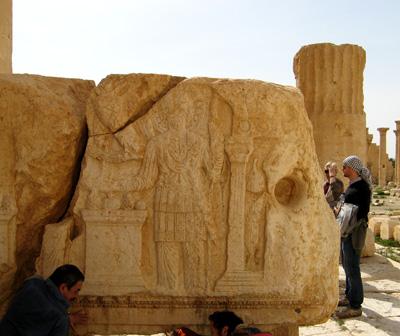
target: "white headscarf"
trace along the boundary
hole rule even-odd
[[[355,156],[350,156],[345,159],[344,159],[343,163],[345,164],[358,173],[363,180],[368,184],[371,191],[373,190],[372,179],[371,175],[368,169],[369,168],[363,167],[362,161],[359,157]]]

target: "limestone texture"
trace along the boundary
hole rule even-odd
[[[340,165],[344,159],[350,155],[358,155],[363,161],[365,167],[367,163],[367,150],[366,117],[363,104],[364,99],[363,90],[363,73],[366,61],[366,53],[362,47],[349,44],[337,45],[330,43],[323,43],[303,46],[294,57],[294,70],[297,86],[304,95],[305,105],[309,117],[313,125],[313,131],[317,154],[322,169],[326,162],[336,162]],[[338,177],[342,178],[341,170]]]
[[[1,0],[0,3],[0,73],[12,73],[12,0]]]
[[[394,228],[398,225],[400,225],[400,222],[399,218],[394,217],[382,222],[380,229],[380,237],[385,240],[389,240],[394,238]]]
[[[74,263],[85,272],[86,279],[81,298],[75,309],[85,308],[91,316],[91,324],[79,328],[79,334],[157,333],[183,325],[207,334],[207,316],[215,310],[231,309],[262,330],[272,330],[277,335],[296,335],[297,326],[325,322],[336,306],[338,295],[339,230],[321,191],[322,178],[315,151],[311,124],[307,116],[302,95],[298,89],[255,80],[246,80],[174,77],[164,75],[132,74],[107,76],[92,92],[87,105],[89,137],[78,184],[64,222],[45,232],[42,253],[38,263],[43,273],[49,274],[55,263]]]
[[[12,294],[25,278],[36,273],[35,262],[40,253],[45,225],[58,222],[67,210],[74,191],[80,168],[80,163],[87,140],[87,131],[85,114],[86,102],[94,85],[93,81],[25,75],[0,74],[0,238],[0,299],[2,311],[8,298]]]
[[[367,230],[364,248],[363,249],[361,255],[361,257],[367,257],[372,256],[375,254],[376,248],[375,243],[375,239],[374,232],[370,229],[372,228],[368,227]]]
[[[0,220],[1,310],[24,278],[37,272],[46,278],[59,264],[74,263],[85,273],[86,278],[81,297],[72,309],[84,308],[91,316],[90,325],[78,327],[77,335],[100,334],[149,334],[168,331],[183,325],[204,334],[208,333],[207,316],[215,310],[231,309],[244,318],[246,322],[277,335],[298,335],[298,326],[325,322],[336,307],[338,291],[339,230],[321,191],[323,180],[316,155],[311,124],[307,116],[302,95],[298,89],[255,80],[188,78],[150,74],[108,75],[96,88],[91,81],[24,75],[0,75],[1,199]]]

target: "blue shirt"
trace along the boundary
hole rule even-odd
[[[16,335],[27,336],[69,336],[69,330],[70,322],[68,312],[70,305],[53,282],[49,278],[45,280],[39,276],[32,276],[25,281],[8,308],[0,324],[0,336],[12,336]]]

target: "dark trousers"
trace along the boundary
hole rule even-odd
[[[349,301],[350,308],[357,309],[361,308],[362,303],[364,298],[360,267],[360,261],[361,255],[356,253],[354,249],[352,243],[350,236],[349,239],[345,241],[341,242],[341,251],[342,263],[346,276],[346,292],[345,290],[346,297]]]

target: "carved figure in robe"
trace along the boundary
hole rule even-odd
[[[161,288],[171,290],[181,289],[192,290],[205,290],[207,281],[206,277],[207,249],[207,236],[214,237],[208,194],[210,183],[216,180],[221,169],[222,163],[218,161],[211,165],[209,145],[205,138],[187,129],[188,112],[187,105],[182,104],[178,110],[168,117],[169,126],[168,130],[152,138],[147,144],[141,168],[138,174],[129,184],[131,190],[144,190],[155,186],[154,207],[154,216],[153,216],[157,254],[157,272],[158,284]],[[182,263],[183,259],[183,269],[180,273],[179,268]],[[183,279],[178,278],[183,272]]]

